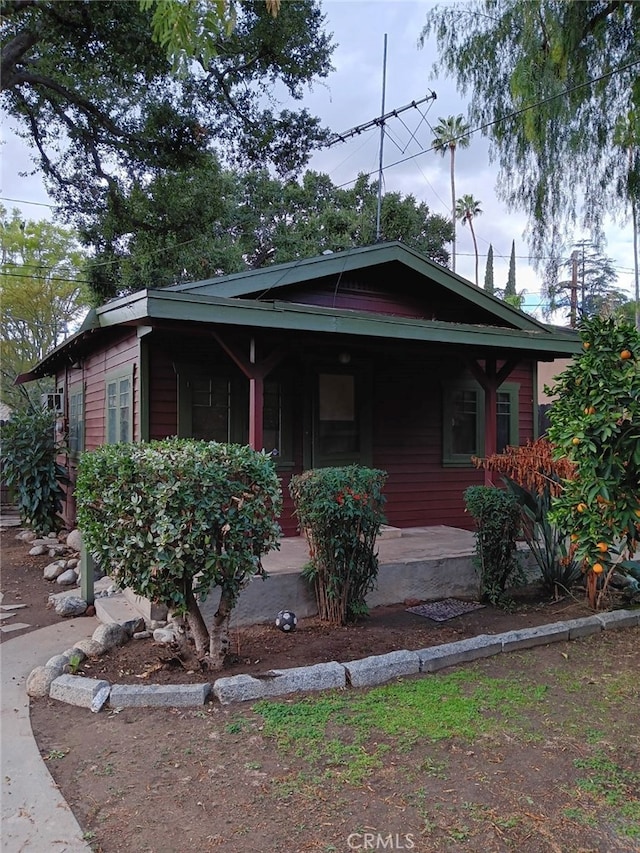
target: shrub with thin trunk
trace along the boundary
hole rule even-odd
[[[517,557],[516,542],[521,522],[520,509],[513,495],[495,487],[472,486],[465,489],[464,496],[466,508],[473,517],[477,526],[476,539],[476,550],[474,563],[480,579],[480,598],[499,606],[508,605],[510,601],[505,588],[523,582],[524,576]]]
[[[81,456],[76,487],[77,514],[84,541],[103,569],[122,587],[130,587],[137,594],[165,605],[183,619],[200,660],[211,669],[221,669],[229,648],[229,620],[241,590],[254,575],[264,574],[260,557],[278,546],[280,530],[276,521],[281,509],[281,488],[270,457],[244,446],[178,439],[142,444],[105,445]],[[210,627],[206,625],[198,604],[215,586],[221,588],[220,602]]]
[[[55,439],[55,416],[50,410],[30,408],[14,412],[2,428],[1,447],[1,462],[4,479],[14,495],[22,524],[41,535],[61,527],[60,513],[64,494],[61,484],[67,482],[67,470],[57,462],[58,449]]]
[[[289,486],[301,528],[307,536],[311,559],[304,572],[305,576],[314,586],[320,618],[334,625],[342,625],[367,615],[366,594],[375,587],[378,570],[378,563],[375,542],[384,518],[382,511],[384,500],[382,491],[386,478],[386,472],[357,465],[309,470],[292,478]]]

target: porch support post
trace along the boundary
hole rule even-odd
[[[219,334],[214,332],[213,337],[249,380],[249,445],[255,450],[263,450],[263,419],[264,397],[264,379],[284,358],[285,352],[284,348],[277,348],[260,361],[256,361],[255,350],[255,339],[251,337],[249,357],[236,347],[223,340]]]
[[[249,444],[253,449],[258,451],[263,449],[263,415],[264,393],[264,380],[262,376],[257,376],[249,379]]]

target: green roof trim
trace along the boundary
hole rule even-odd
[[[279,301],[267,302],[164,290],[144,291],[111,303],[98,310],[102,327],[160,320],[176,320],[211,324],[363,336],[378,338],[449,343],[564,355],[570,355],[579,350],[578,335],[557,334],[541,324],[534,330],[513,329],[497,326],[458,324],[440,321],[427,321],[341,309],[323,308]]]

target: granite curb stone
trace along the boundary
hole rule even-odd
[[[569,639],[571,640],[591,635],[595,633],[599,633],[604,627],[601,621],[595,616],[589,616],[572,620],[567,623],[569,626]]]
[[[362,687],[378,685],[398,677],[418,674],[420,670],[420,658],[418,652],[405,650],[398,650],[383,655],[371,656],[362,659],[346,662],[342,664],[347,674],[348,683],[353,687]]]
[[[55,699],[80,707],[90,708],[96,694],[102,689],[110,686],[107,681],[69,674],[62,674],[52,682],[49,694],[50,698]]]
[[[503,649],[501,635],[479,635],[475,637],[438,646],[422,649],[417,652],[420,662],[420,672],[434,672],[446,667],[487,657],[501,653]]]
[[[344,666],[333,661],[305,667],[297,667],[280,670],[273,670],[258,677],[241,675],[217,679],[213,685],[213,693],[223,705],[236,701],[244,701],[302,691],[314,691],[346,687],[346,675]]]
[[[623,610],[618,610],[597,614],[595,618],[601,623],[604,630],[621,628],[626,627],[633,627],[640,624],[640,610],[633,611]]]
[[[545,645],[552,642],[569,641],[569,622],[558,622],[545,625],[506,632],[496,636],[501,638],[503,652],[534,647],[538,645]]]
[[[208,682],[198,684],[160,685],[130,685],[116,684],[112,685],[109,697],[109,707],[114,708],[137,707],[191,707],[205,704],[211,691],[211,686]]]
[[[618,610],[586,617],[492,635],[482,635],[455,642],[413,651],[403,650],[343,663],[331,662],[268,672],[258,676],[242,675],[218,678],[214,683],[169,685],[111,685],[107,682],[69,674],[61,675],[59,667],[35,667],[30,676],[38,695],[47,681],[58,682],[59,686],[54,692],[47,685],[47,691],[52,698],[88,707],[98,691],[106,686],[111,690],[109,703],[111,707],[184,707],[205,704],[211,693],[223,704],[253,700],[290,693],[352,687],[373,686],[400,676],[434,672],[443,668],[505,652],[583,637],[604,630],[640,626],[640,611]],[[72,701],[66,698],[64,688],[72,682],[91,682],[93,692],[89,701]],[[79,641],[73,649],[84,653],[85,641]],[[94,648],[102,644],[89,640]],[[71,649],[58,657],[67,657]]]

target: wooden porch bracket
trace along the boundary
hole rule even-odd
[[[250,343],[250,350],[248,356],[234,345],[223,340],[219,333],[211,332],[214,338],[224,351],[233,361],[249,380],[249,444],[253,449],[258,451],[263,449],[264,378],[283,360],[286,350],[282,347],[277,347],[269,355],[257,362],[255,358],[255,340],[252,336]]]
[[[485,458],[497,452],[497,395],[498,389],[513,371],[519,362],[518,357],[512,357],[506,361],[498,371],[497,366],[497,360],[493,358],[486,358],[484,370],[476,359],[465,359],[467,366],[474,377],[484,390],[485,412]],[[492,472],[485,468],[484,477],[485,486],[494,485]]]

